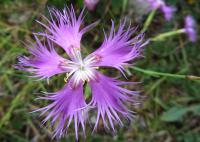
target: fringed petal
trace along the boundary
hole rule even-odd
[[[125,30],[125,25],[126,21],[121,22],[117,32],[115,32],[114,22],[112,20],[112,25],[111,30],[109,36],[105,35],[105,38],[103,43],[100,47],[99,49],[98,49],[86,58],[85,60],[91,60],[91,58],[92,58],[97,61],[93,61],[93,64],[96,66],[113,67],[121,71],[125,70],[124,69],[124,66],[128,66],[130,61],[138,57],[142,57],[141,56],[142,47],[147,44],[147,42],[143,43],[144,34],[140,34],[137,36],[132,38],[133,33],[134,35],[135,29],[129,26],[127,30]]]
[[[20,56],[18,59],[19,63],[16,65],[14,66],[18,69],[26,71],[35,74],[32,76],[38,78],[42,79],[49,78],[52,76],[68,71],[67,69],[63,69],[61,65],[66,62],[68,61],[62,57],[58,55],[53,46],[48,39],[46,45],[41,43],[41,42],[35,35],[36,43],[31,43],[32,45],[33,46],[28,48],[30,54],[32,54],[32,56],[30,57],[24,56]]]
[[[43,123],[45,123],[50,120],[51,124],[52,125],[50,126],[55,125],[54,132],[54,137],[60,138],[65,136],[66,134],[67,136],[67,131],[73,120],[74,124],[74,127],[75,131],[76,139],[78,139],[78,135],[79,127],[81,127],[85,136],[85,121],[87,117],[87,112],[85,108],[86,104],[84,99],[83,88],[83,84],[80,84],[75,88],[71,86],[71,83],[68,83],[68,85],[65,85],[63,89],[55,93],[50,93],[51,95],[44,97],[40,97],[40,99],[48,100],[52,101],[52,103],[45,107],[35,110],[41,112],[41,115],[45,115],[45,120],[44,118]]]
[[[45,24],[39,21],[37,22],[39,23],[48,30],[49,33],[35,33],[41,35],[42,35],[48,38],[63,48],[70,57],[72,56],[71,54],[71,50],[72,48],[76,48],[80,49],[80,42],[83,35],[86,32],[91,28],[97,24],[98,23],[94,23],[82,29],[81,30],[81,25],[83,21],[84,17],[83,15],[84,11],[84,8],[79,16],[80,17],[76,17],[75,12],[73,6],[71,6],[71,8],[66,7],[68,8],[63,9],[63,11],[60,11],[54,8],[50,8],[49,10],[50,16],[51,14],[51,19],[49,20],[45,17],[43,17],[47,20],[48,24],[48,25]]]
[[[121,87],[121,85],[125,85],[127,83],[119,81],[113,78],[110,78],[105,76],[100,73],[96,72],[96,79],[89,82],[92,92],[92,99],[90,103],[91,106],[97,108],[97,114],[96,123],[94,127],[94,131],[97,128],[100,118],[102,119],[104,126],[108,129],[112,128],[113,131],[115,131],[115,124],[120,124],[118,125],[123,126],[123,124],[121,118],[126,118],[127,120],[131,120],[135,113],[131,111],[126,107],[125,103],[129,103],[133,105],[139,104],[136,98],[137,98],[139,94],[139,92],[135,91],[131,91]]]

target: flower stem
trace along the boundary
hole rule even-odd
[[[148,16],[144,24],[144,26],[142,30],[141,29],[141,33],[145,32],[151,23],[156,13],[156,9],[154,10],[152,10],[150,14]]]
[[[142,69],[138,67],[131,67],[133,70],[144,73],[145,74],[152,76],[156,76],[157,77],[162,76],[174,78],[184,79],[191,80],[200,80],[200,77],[199,76],[187,75],[174,74],[168,73],[159,72],[148,70]]]
[[[161,41],[169,37],[181,34],[185,32],[184,29],[179,29],[177,30],[168,32],[159,34],[159,35],[155,37],[150,39],[152,41]]]

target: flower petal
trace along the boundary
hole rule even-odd
[[[107,77],[97,72],[96,75],[96,79],[89,82],[92,92],[92,99],[90,103],[91,107],[97,107],[97,118],[96,123],[94,129],[96,129],[99,122],[99,119],[102,118],[104,126],[108,129],[112,128],[113,131],[115,131],[114,124],[118,124],[121,126],[123,126],[120,116],[124,117],[129,120],[133,117],[133,112],[128,109],[124,104],[125,103],[137,104],[138,103],[136,99],[133,99],[138,95],[138,91],[131,91],[121,87],[120,86],[125,84],[127,83],[123,82],[116,80],[117,79]],[[106,123],[109,122],[109,124]]]
[[[51,120],[51,126],[54,125],[56,126],[54,130],[54,136],[52,137],[56,137],[60,138],[66,135],[67,133],[68,128],[73,120],[74,124],[76,139],[78,139],[78,134],[79,126],[80,124],[82,128],[85,136],[85,121],[87,117],[87,113],[86,109],[83,109],[86,105],[84,98],[83,89],[83,84],[78,84],[80,85],[75,87],[77,88],[72,88],[70,83],[69,82],[67,86],[66,84],[63,89],[57,92],[52,95],[45,97],[39,97],[42,99],[46,100],[50,100],[53,102],[52,103],[45,107],[35,110],[41,112],[41,116],[47,114],[44,120],[43,119],[43,123],[45,123],[49,120]],[[51,94],[53,93],[48,93]]]
[[[97,50],[87,57],[86,58],[85,60],[89,60],[92,58],[93,58],[97,61],[93,63],[96,66],[113,67],[119,69],[120,71],[124,70],[124,66],[126,66],[130,64],[128,62],[136,58],[141,56],[141,48],[148,43],[143,43],[144,34],[139,34],[139,35],[133,38],[132,37],[132,36],[135,31],[135,29],[134,29],[129,26],[127,30],[125,32],[125,21],[121,23],[119,27],[117,32],[115,32],[114,27],[114,23],[112,20],[112,25],[111,29],[110,34],[109,36],[105,35],[105,39],[102,45]]]
[[[50,26],[48,26],[43,23],[38,21],[38,23],[39,23],[46,28],[49,32],[49,34],[43,33],[39,33],[37,34],[42,35],[50,39],[56,43],[60,46],[67,52],[69,56],[73,56],[71,54],[71,48],[76,48],[80,49],[80,42],[83,35],[85,33],[91,28],[97,24],[97,22],[94,23],[82,29],[81,30],[81,25],[83,21],[84,15],[83,17],[84,9],[82,11],[78,18],[76,17],[75,12],[72,6],[71,5],[71,9],[67,8],[63,9],[63,11],[59,11],[59,10],[53,8],[49,9],[50,14],[51,16],[51,20],[49,20],[45,17],[44,17],[47,21],[49,25]]]
[[[36,77],[41,79],[48,78],[57,74],[58,74],[69,71],[67,69],[63,69],[61,66],[61,65],[63,62],[67,62],[67,60],[58,55],[55,50],[53,46],[50,42],[51,41],[46,41],[49,43],[46,45],[42,44],[40,40],[35,36],[36,41],[35,45],[34,43],[32,43],[32,47],[28,48],[29,52],[33,55],[33,57],[21,56],[18,58],[19,62],[15,67],[18,69],[33,73],[35,75],[32,77]]]

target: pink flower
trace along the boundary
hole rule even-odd
[[[98,5],[99,0],[84,0],[84,3],[88,10],[93,11],[96,7],[97,3]]]
[[[185,17],[185,24],[184,31],[188,36],[190,41],[195,42],[197,39],[196,30],[195,29],[196,23],[192,16],[189,15]]]
[[[104,67],[115,68],[124,73],[124,66],[131,66],[130,61],[131,61],[141,56],[141,49],[147,42],[143,43],[143,33],[133,38],[132,36],[135,30],[129,26],[127,30],[125,27],[125,22],[122,22],[116,32],[113,21],[109,36],[105,34],[105,39],[100,48],[89,55],[85,58],[82,58],[81,51],[81,39],[84,33],[95,24],[80,29],[83,19],[83,10],[78,18],[76,18],[73,7],[70,9],[65,9],[61,12],[55,9],[50,9],[51,20],[46,19],[49,25],[48,26],[40,22],[38,22],[48,30],[48,33],[39,33],[37,34],[47,37],[47,44],[42,43],[36,36],[36,44],[32,44],[28,51],[33,55],[30,57],[23,56],[19,58],[19,63],[16,68],[35,74],[32,76],[42,79],[49,78],[57,74],[64,73],[66,74],[65,80],[68,82],[61,90],[54,93],[46,93],[46,97],[39,97],[42,99],[51,101],[50,104],[40,109],[36,110],[41,112],[41,115],[45,115],[44,123],[50,120],[51,125],[56,125],[54,131],[54,137],[61,137],[65,136],[70,125],[73,121],[74,124],[76,139],[78,139],[78,133],[80,126],[85,133],[85,126],[89,111],[93,108],[97,109],[96,123],[95,124],[94,129],[96,129],[100,119],[102,119],[105,127],[114,131],[116,123],[123,127],[122,119],[123,117],[129,120],[131,120],[134,113],[127,108],[127,103],[133,105],[137,104],[136,97],[140,94],[136,91],[131,91],[121,87],[125,85],[134,85],[134,82],[124,82],[104,75],[98,71],[98,67]],[[86,104],[86,103],[83,91],[85,83],[88,83],[91,89],[92,95],[91,103]],[[67,59],[58,55],[54,48],[53,43],[55,43],[65,50],[69,58]]]
[[[174,11],[175,13],[175,8],[171,6],[167,6],[163,0],[146,0],[149,4],[152,10],[155,9],[159,9],[164,13],[165,19],[169,21],[173,16]]]
[[[164,5],[160,7],[162,8],[161,9],[164,14],[166,20],[168,21],[172,19],[173,15],[174,11],[175,13],[175,8],[170,6]]]

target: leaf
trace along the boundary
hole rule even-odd
[[[189,110],[195,113],[196,114],[200,114],[200,105],[194,105],[190,107]]]
[[[178,107],[172,107],[172,108],[168,110],[168,111],[163,113],[161,117],[161,120],[169,122],[177,121],[181,119],[188,111],[188,108]]]

